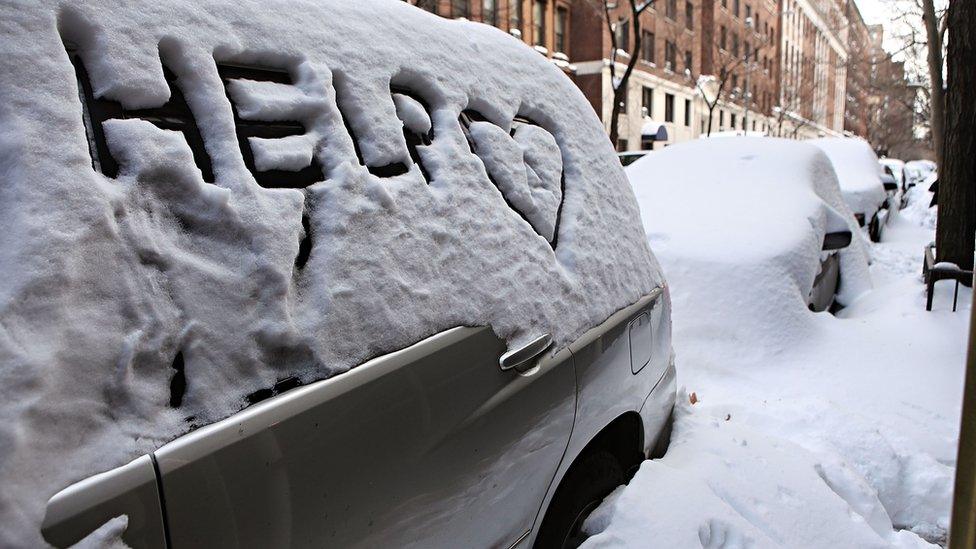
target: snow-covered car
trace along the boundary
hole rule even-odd
[[[711,274],[716,280],[716,287],[734,287],[736,282],[765,288],[782,300],[784,292],[816,311],[830,309],[839,293],[843,304],[864,291],[859,282],[868,266],[856,223],[844,201],[831,163],[817,147],[786,139],[741,137],[737,139],[704,140],[675,144],[626,168],[642,211],[645,233],[673,281],[680,281],[688,269],[696,270],[695,279]],[[730,299],[718,296],[705,297],[702,291],[694,293],[704,299]]]
[[[887,223],[891,201],[897,193],[897,186],[892,177],[885,182],[884,171],[869,144],[861,138],[822,138],[811,140],[811,143],[822,149],[833,163],[844,199],[853,212],[860,226],[867,226],[869,237],[874,241],[880,241],[884,228]]]
[[[905,162],[898,159],[885,157],[879,159],[879,161],[886,173],[890,174],[894,179],[896,183],[902,191],[907,191],[908,188],[905,175]]]
[[[562,546],[579,540],[582,518],[646,458],[665,445],[675,390],[668,287],[642,232],[637,202],[598,117],[563,71],[515,37],[484,24],[440,18],[402,2],[325,0],[297,3],[212,0],[153,2],[39,0],[0,7],[5,30],[0,45],[0,258],[0,547],[130,544],[134,547],[243,546],[477,547]]]
[[[906,179],[910,187],[911,186],[921,183],[931,174],[937,172],[937,167],[936,163],[930,160],[926,160],[922,159],[909,161],[905,163]]]

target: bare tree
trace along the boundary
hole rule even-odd
[[[939,17],[935,9],[934,0],[921,0],[923,13],[923,20],[926,31],[927,41],[927,59],[930,84],[930,96],[931,123],[933,146],[936,152],[937,161],[940,166],[944,160],[942,156],[945,120],[945,101],[943,87],[943,28],[947,21],[946,17]]]
[[[944,63],[947,31],[946,6],[949,0],[886,0],[892,14],[894,36],[901,46],[891,54],[904,56],[906,74],[909,79],[921,85],[917,90],[915,109],[916,115],[915,123],[920,128],[927,129],[938,163],[942,163],[941,154],[945,120],[944,93]]]
[[[764,35],[761,40],[755,44],[755,49],[747,49],[744,44],[741,56],[737,50],[730,53],[723,52],[728,44],[721,44],[717,39],[712,46],[713,51],[718,50],[717,60],[714,69],[717,74],[702,74],[696,81],[696,86],[705,104],[707,112],[706,136],[710,136],[712,130],[714,112],[720,102],[730,99],[741,98],[744,103],[750,104],[757,98],[751,97],[749,89],[743,90],[737,87],[739,75],[745,71],[756,70],[753,66],[760,54],[772,48],[773,44]],[[715,89],[708,90],[708,86]]]
[[[616,8],[616,3],[609,0],[601,0],[603,14],[611,42],[610,63],[609,67],[613,92],[613,102],[611,110],[609,137],[612,143],[616,146],[619,134],[618,124],[621,104],[626,100],[629,80],[639,58],[642,37],[640,15],[653,5],[654,0],[628,0],[629,11],[626,15],[615,22],[612,13]],[[617,57],[617,52],[621,50],[619,42],[624,33],[617,33],[617,25],[628,23],[633,35],[630,51],[625,53],[629,54],[629,59],[622,74],[618,78]]]
[[[976,73],[973,69],[976,64],[976,3],[968,0],[951,2],[948,9],[948,92],[946,98],[946,117],[944,149],[942,153],[943,163],[940,167],[939,196],[936,238],[937,260],[953,263],[967,270],[972,269],[976,236],[976,157],[973,153],[976,149]]]

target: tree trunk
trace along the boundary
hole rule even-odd
[[[629,0],[630,14],[630,23],[633,35],[632,49],[629,53],[630,58],[623,73],[620,78],[618,83],[612,82],[615,78],[615,65],[616,49],[618,48],[610,18],[610,4],[609,0],[604,0],[603,5],[608,29],[611,34],[611,43],[614,50],[611,54],[611,85],[614,92],[610,123],[609,137],[615,149],[617,145],[618,135],[619,106],[622,101],[626,101],[629,79],[637,63],[641,48],[642,35],[641,31],[640,16],[647,8],[653,4],[653,0],[647,2],[641,6],[637,6],[636,0]]]
[[[939,21],[935,13],[934,0],[922,0],[923,10],[923,21],[925,26],[927,39],[927,61],[931,87],[930,102],[931,126],[933,146],[940,168],[943,163],[943,158],[945,129],[945,102],[943,74],[942,38],[939,28]]]
[[[976,1],[954,1],[949,3],[948,38],[948,92],[946,98],[945,140],[940,169],[936,243],[938,260],[954,263],[966,270],[972,269],[974,248],[976,244],[976,153],[976,70],[972,70],[976,63]]]

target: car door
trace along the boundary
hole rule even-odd
[[[300,388],[254,406],[225,421],[201,429],[156,451],[171,546],[299,546],[372,547],[395,546],[508,547],[528,531],[564,452],[573,426],[576,390],[572,356],[568,349],[543,359],[528,373],[500,369],[499,359],[507,347],[490,329],[461,327],[441,333],[401,351],[374,360],[337,377]]]

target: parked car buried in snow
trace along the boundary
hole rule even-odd
[[[641,207],[645,232],[667,272],[707,271],[728,286],[732,277],[739,283],[765,286],[769,292],[795,292],[812,311],[823,311],[833,307],[837,294],[846,291],[851,298],[862,289],[853,286],[866,269],[866,259],[857,237],[857,224],[843,200],[831,163],[819,149],[803,143],[781,139],[744,137],[733,139],[707,139],[673,145],[633,164],[626,169]]]
[[[897,185],[891,176],[885,183],[884,172],[869,144],[861,138],[821,138],[810,141],[825,152],[833,164],[845,200],[861,226],[867,226],[870,239],[876,242],[880,240],[889,217],[891,203],[897,192]]]
[[[18,264],[0,282],[0,367],[8,385],[0,426],[0,546],[70,545],[89,535],[140,547],[235,546],[570,546],[581,541],[581,520],[643,460],[665,445],[675,390],[668,287],[641,231],[638,207],[598,117],[561,70],[520,41],[487,25],[438,18],[405,3],[324,1],[297,5],[211,0],[171,3],[43,0],[2,10],[8,27],[0,46],[0,99],[18,108],[0,110],[0,168],[4,172],[3,239],[0,254]]]

